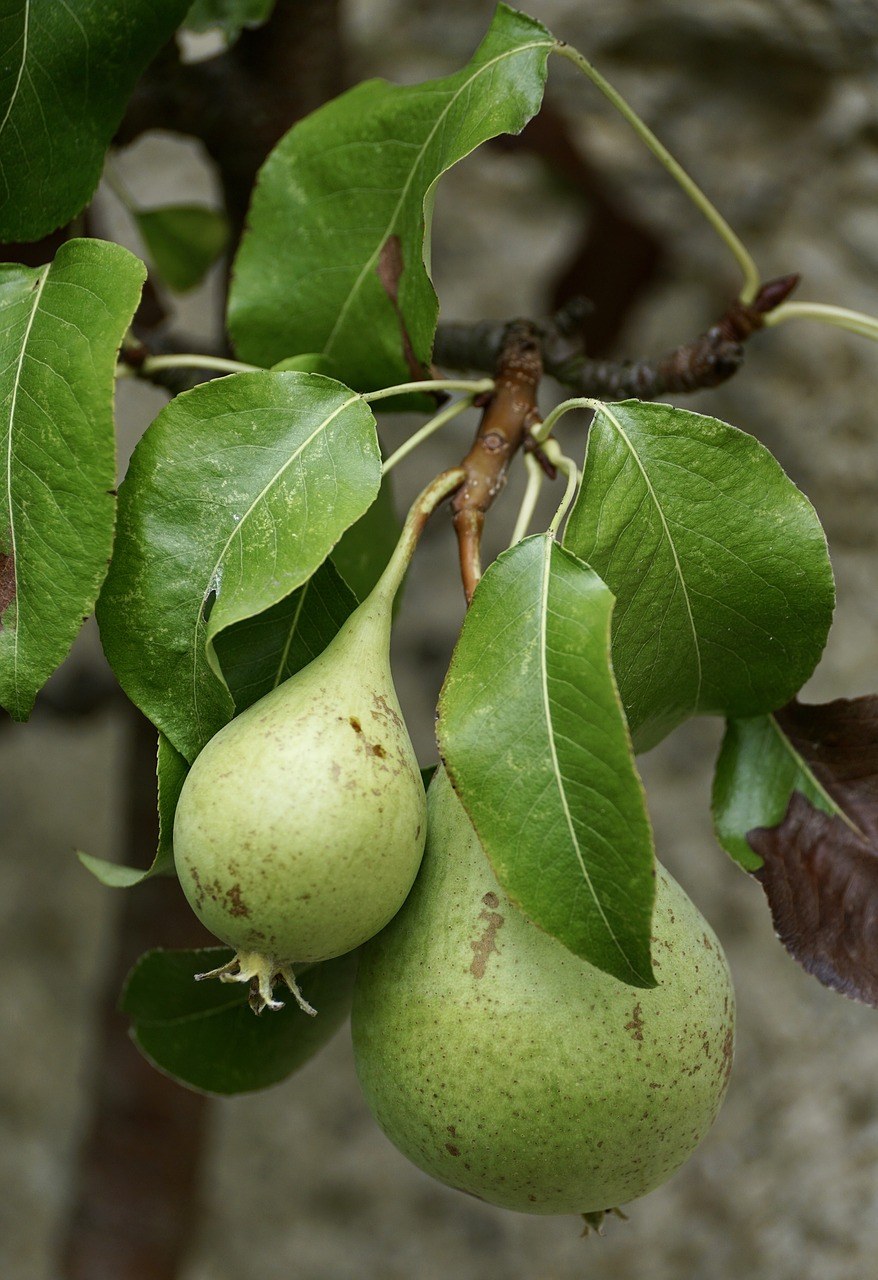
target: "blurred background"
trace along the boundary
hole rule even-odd
[[[520,1280],[739,1280],[867,1280],[878,1263],[878,1014],[819,988],[777,945],[761,891],[715,846],[709,819],[710,776],[722,726],[706,719],[686,726],[642,760],[660,855],[710,920],[728,952],[740,1001],[737,1059],[726,1107],[695,1157],[667,1185],[630,1207],[630,1222],[610,1221],[604,1239],[581,1240],[576,1218],[540,1219],[498,1211],[435,1184],[406,1162],[376,1129],[358,1093],[346,1030],[299,1074],[269,1092],[233,1100],[199,1099],[142,1064],[114,1007],[125,970],[146,947],[200,944],[202,937],[173,882],[150,883],[126,895],[100,887],[76,861],[74,849],[146,865],[153,851],[153,740],[114,686],[90,623],[25,726],[0,722],[3,1071],[0,1080],[0,1273],[11,1280],[412,1280]],[[529,11],[591,58],[698,180],[753,251],[765,277],[801,271],[800,297],[878,312],[878,10],[872,0],[534,0]],[[552,60],[546,111],[518,140],[489,145],[442,180],[436,204],[433,262],[444,318],[542,316],[575,293],[594,299],[588,350],[617,357],[657,355],[700,332],[720,316],[739,286],[729,255],[624,124],[571,66]],[[826,526],[838,584],[838,613],[823,663],[804,693],[813,701],[877,691],[878,350],[864,339],[800,321],[753,338],[743,368],[725,387],[677,401],[728,420],[764,441],[815,504]],[[457,70],[484,34],[494,6],[488,0],[280,0],[270,28],[245,36],[237,59],[257,85],[253,134],[237,183],[293,119],[349,84],[376,74],[407,83]],[[423,764],[433,763],[433,707],[463,610],[449,523],[440,517],[428,531],[405,596],[393,650],[400,694]],[[123,129],[119,173],[145,205],[188,197],[219,202],[220,181],[202,146],[162,133],[140,133],[135,110]],[[194,348],[221,340],[222,267],[182,302],[156,298]],[[397,494],[401,507],[431,475],[464,453],[474,421],[458,424],[398,469]],[[122,461],[167,397],[158,389],[123,381],[118,390]],[[94,205],[95,231],[140,247],[122,207],[105,191]],[[491,518],[491,548],[505,545],[516,509],[516,477]],[[413,423],[397,417],[384,430],[391,448]],[[563,438],[570,452],[585,423],[571,417]],[[186,47],[192,59],[216,52],[209,38]]]

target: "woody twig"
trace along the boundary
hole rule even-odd
[[[577,395],[613,399],[636,398],[648,400],[667,394],[688,392],[717,386],[734,375],[743,362],[745,342],[764,325],[764,318],[792,293],[799,281],[798,275],[788,275],[766,283],[751,304],[734,301],[715,324],[692,340],[677,347],[656,360],[618,361],[592,359],[576,348],[571,339],[571,307],[533,327],[542,346],[544,370]],[[459,369],[490,370],[500,357],[507,326],[491,322],[470,325],[453,323],[440,325],[433,357],[438,365]]]
[[[495,365],[495,387],[483,404],[483,413],[473,445],[461,464],[466,477],[452,500],[453,522],[458,541],[461,571],[466,598],[469,603],[481,576],[480,546],[485,514],[505,485],[510,460],[524,443],[530,429],[540,421],[536,397],[543,370],[540,336],[535,325],[528,321],[515,321],[504,327]]]

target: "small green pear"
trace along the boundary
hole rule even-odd
[[[271,995],[274,981],[281,976],[308,1013],[295,982],[293,964],[325,960],[353,950],[380,930],[401,906],[418,871],[426,836],[426,803],[417,761],[396,696],[389,661],[392,603],[418,534],[409,527],[382,578],[320,656],[226,725],[199,754],[182,788],[174,823],[175,860],[182,888],[197,916],[213,934],[236,950],[234,961],[209,976],[250,983],[253,1008],[280,1007]]]
[[[174,823],[175,861],[184,893],[205,927],[238,952],[229,975],[262,987],[262,1002],[273,1007],[269,984],[276,973],[289,979],[292,963],[322,961],[352,950],[379,931],[402,905],[418,870],[426,834],[424,791],[412,745],[398,703],[389,666],[390,611],[381,595],[362,603],[321,655],[225,726],[199,754],[181,792]]]
[[[440,767],[428,793],[428,838],[422,869],[406,904],[389,926],[363,949],[355,987],[353,1031],[357,1070],[369,1107],[384,1132],[415,1164],[441,1181],[501,1207],[532,1213],[598,1214],[654,1189],[682,1164],[707,1132],[725,1094],[733,1052],[734,996],[721,944],[695,907],[662,867],[658,866],[653,955],[658,986],[651,990],[634,989],[579,959],[515,908],[499,886],[460,801]]]

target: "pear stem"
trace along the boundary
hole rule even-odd
[[[463,468],[455,468],[439,474],[421,492],[409,510],[399,539],[389,561],[369,598],[379,604],[380,609],[387,610],[391,606],[407,570],[420,537],[428,520],[438,506],[463,484],[466,474]]]

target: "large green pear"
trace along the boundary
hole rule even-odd
[[[353,1030],[357,1070],[371,1111],[386,1134],[415,1164],[439,1180],[499,1206],[532,1213],[598,1213],[644,1194],[662,1183],[687,1158],[710,1127],[726,1089],[732,1059],[734,994],[720,943],[690,900],[662,867],[658,866],[653,955],[658,986],[648,990],[633,988],[595,969],[528,921],[503,893],[444,770],[439,769],[429,789],[427,850],[415,887],[395,920],[363,949],[355,988]]]
[[[391,609],[399,565],[351,616],[323,654],[225,726],[199,754],[183,786],[174,822],[175,861],[184,893],[203,924],[238,954],[219,976],[252,983],[254,1008],[276,1007],[270,993],[274,979],[281,975],[298,996],[291,965],[333,958],[357,947],[383,927],[404,901],[420,864],[426,833],[424,790],[413,749],[399,706],[389,664]]]

